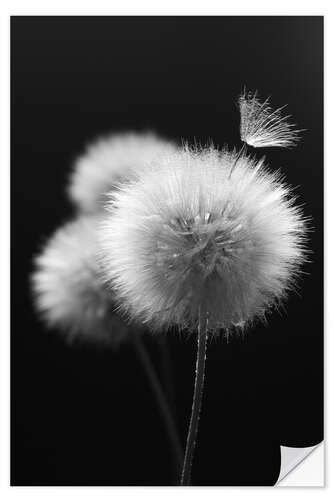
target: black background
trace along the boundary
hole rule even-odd
[[[134,351],[127,345],[115,353],[82,346],[69,348],[55,332],[47,332],[34,313],[29,285],[33,256],[56,227],[72,216],[73,210],[64,191],[72,161],[88,141],[103,132],[152,128],[166,137],[240,146],[238,113],[234,101],[244,86],[271,97],[275,106],[287,104],[299,127],[307,129],[299,146],[293,150],[261,150],[273,169],[280,168],[297,191],[306,215],[312,215],[314,230],[311,236],[312,261],[300,283],[300,295],[292,294],[283,314],[273,313],[267,326],[259,325],[242,340],[214,341],[209,345],[205,393],[193,473],[193,485],[272,485],[278,478],[280,463],[279,446],[311,446],[323,440],[323,276],[322,272],[323,118],[322,17],[128,17],[12,17],[12,364],[12,485],[167,485],[173,482],[169,450],[163,428]],[[196,339],[182,340],[170,333],[167,339],[173,360],[178,424],[185,444],[192,397]],[[145,341],[159,372],[161,363],[156,342],[148,336]]]

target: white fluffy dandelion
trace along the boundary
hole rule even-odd
[[[262,102],[257,98],[257,92],[244,92],[239,98],[238,103],[241,117],[240,130],[241,140],[247,144],[255,148],[266,147],[279,147],[288,148],[296,145],[300,138],[300,133],[303,130],[297,130],[295,125],[288,121],[291,115],[283,116],[282,111],[285,106],[275,110],[271,107],[269,98]]]
[[[111,213],[101,229],[101,240],[104,272],[107,280],[111,282],[125,311],[158,329],[176,325],[182,328],[197,328],[198,347],[192,408],[180,485],[189,485],[203,393],[207,339],[209,332],[227,331],[231,328],[244,328],[256,317],[263,317],[266,311],[279,302],[293,285],[304,256],[305,221],[300,210],[294,203],[290,188],[284,184],[277,173],[269,173],[262,163],[235,152],[218,152],[212,148],[203,150],[185,148],[177,153],[140,172],[137,179],[123,185],[115,195],[109,209]]]
[[[37,309],[41,312],[43,318],[50,327],[59,327],[67,336],[71,340],[75,338],[93,342],[102,342],[112,345],[116,345],[126,337],[128,328],[121,318],[114,312],[114,305],[111,292],[107,292],[103,283],[100,278],[100,272],[97,257],[97,230],[99,218],[83,216],[65,225],[56,231],[40,254],[35,260],[35,271],[32,277],[32,283],[35,296]]]
[[[68,187],[69,196],[80,209],[86,212],[94,212],[102,209],[105,201],[105,194],[111,190],[118,182],[125,179],[140,170],[147,164],[175,151],[176,147],[174,143],[163,139],[152,133],[125,133],[123,134],[115,134],[101,138],[91,144],[83,155],[79,157],[75,163]]]
[[[102,227],[101,238],[104,272],[107,280],[111,281],[125,311],[158,329],[173,326],[194,328],[198,323],[198,310],[208,323],[208,327],[212,332],[237,326],[243,327],[256,317],[262,317],[269,308],[280,301],[291,287],[304,256],[304,242],[305,224],[300,208],[294,205],[290,188],[281,181],[279,174],[268,172],[262,163],[243,155],[236,162],[237,154],[213,149],[195,150],[185,149],[158,162],[158,169],[153,166],[141,172],[137,181],[125,184],[115,195],[109,214]]]

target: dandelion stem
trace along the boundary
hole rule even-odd
[[[203,320],[203,319],[199,310],[198,341],[195,382],[191,416],[187,438],[186,448],[182,474],[181,479],[181,486],[186,486],[190,485],[192,464],[195,447],[201,408],[203,392],[205,371],[207,337],[208,333],[207,324],[207,319]]]
[[[138,335],[135,340],[135,346],[141,362],[144,368],[153,392],[155,395],[163,422],[174,454],[175,470],[178,478],[183,460],[183,451],[172,414],[163,391],[162,387],[150,358],[140,336]]]

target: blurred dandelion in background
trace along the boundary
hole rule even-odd
[[[117,348],[121,343],[127,342],[132,345],[145,372],[170,441],[176,478],[177,477],[184,457],[173,415],[154,366],[151,361],[142,339],[144,328],[139,322],[127,322],[118,312],[113,291],[101,278],[97,232],[103,207],[105,192],[115,188],[120,179],[125,180],[131,175],[135,176],[138,169],[164,154],[174,152],[176,147],[173,143],[160,139],[152,133],[138,134],[118,134],[100,140],[91,146],[87,154],[81,157],[77,162],[68,191],[72,200],[76,202],[78,213],[77,218],[66,224],[56,231],[35,259],[35,269],[31,278],[36,307],[44,320],[49,327],[59,329],[70,343],[81,341],[100,346]],[[164,364],[168,363],[167,345],[161,344],[160,349]],[[164,382],[169,382],[165,373]]]
[[[177,146],[172,142],[161,138],[152,132],[147,132],[133,133],[117,133],[102,137],[91,143],[83,154],[76,160],[69,180],[68,191],[69,197],[82,212],[94,212],[102,210],[106,199],[105,195],[117,186],[118,182],[134,175],[147,164],[175,151]]]
[[[58,327],[66,336],[69,341],[81,340],[117,346],[121,341],[125,340],[129,332],[129,327],[124,321],[114,310],[114,304],[111,290],[107,291],[101,279],[97,255],[98,248],[97,239],[98,217],[81,216],[58,229],[53,236],[49,239],[41,253],[35,258],[35,271],[32,277],[32,282],[36,305],[47,325],[51,327]]]
[[[240,130],[241,140],[245,143],[255,148],[270,147],[278,147],[287,148],[295,146],[300,139],[300,134],[303,130],[296,129],[296,125],[288,122],[291,115],[283,116],[282,111],[286,105],[275,110],[271,107],[269,97],[264,101],[260,101],[257,92],[248,92],[244,91],[238,99],[238,104],[241,118],[240,125]]]

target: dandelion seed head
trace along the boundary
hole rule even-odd
[[[212,148],[202,150],[186,148],[159,162],[158,168],[148,168],[141,172],[137,181],[125,184],[116,194],[108,215],[101,227],[101,245],[105,280],[111,282],[124,311],[146,323],[156,330],[176,325],[182,328],[194,328],[198,320],[198,309],[206,315],[212,331],[237,327],[242,329],[257,317],[263,317],[266,311],[283,299],[293,284],[304,255],[305,223],[300,210],[290,196],[290,188],[284,184],[276,173],[269,173],[263,163],[244,155],[238,157],[237,152],[219,151]]]
[[[174,143],[163,139],[154,134],[155,133],[134,133],[114,134],[101,138],[89,145],[84,154],[76,160],[70,179],[68,190],[69,196],[79,209],[85,212],[94,212],[102,210],[105,202],[105,194],[115,187],[118,182],[134,174],[146,164],[156,160],[160,157],[174,152],[176,147]]]
[[[288,148],[296,145],[300,138],[300,132],[303,130],[297,130],[295,125],[289,122],[290,115],[285,116],[281,113],[285,106],[276,110],[272,108],[268,99],[262,102],[257,97],[257,92],[244,92],[239,98],[238,103],[241,117],[240,130],[241,140],[254,148],[267,147],[279,147]]]
[[[100,270],[97,257],[97,230],[100,218],[94,217],[82,216],[77,219],[64,225],[50,238],[43,250],[35,259],[35,270],[32,276],[32,285],[35,298],[36,307],[49,327],[56,327],[63,331],[69,341],[76,339],[91,342],[107,344],[115,346],[127,337],[128,327],[114,310],[115,306],[111,291],[107,291],[103,282],[100,278]]]

